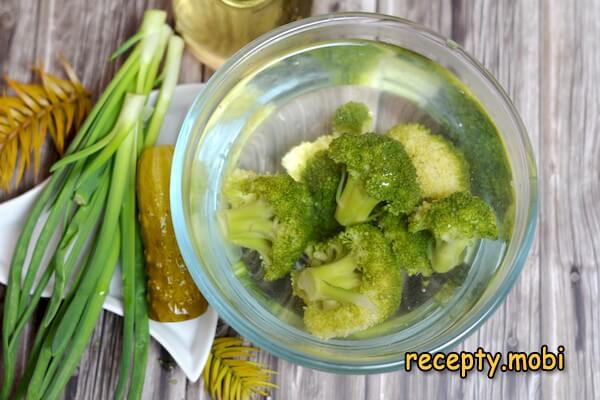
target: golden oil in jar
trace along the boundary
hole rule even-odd
[[[191,50],[199,60],[214,69],[218,68],[226,59],[250,41],[276,27],[309,15],[313,0],[173,0],[173,6],[177,31],[182,35]]]

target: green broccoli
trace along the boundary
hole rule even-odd
[[[477,239],[498,239],[498,229],[493,209],[481,199],[467,192],[458,192],[442,199],[431,202],[424,202],[414,214],[410,216],[409,227],[410,232],[419,232],[427,229],[432,233],[435,239],[435,247],[431,258],[433,270],[440,273],[447,272],[461,263],[467,248],[473,245]]]
[[[378,224],[382,228],[384,235],[391,245],[394,254],[400,266],[410,275],[414,275],[419,274],[426,277],[431,275],[433,271],[430,262],[430,256],[433,243],[433,239],[429,231],[409,232],[407,218],[404,216],[396,216],[388,212],[379,219]]]
[[[328,155],[327,151],[318,151],[308,162],[302,174],[301,181],[305,183],[310,193],[314,203],[317,226],[315,229],[315,234],[316,240],[323,240],[331,237],[337,234],[342,228],[335,217],[335,213],[337,205],[336,197],[342,175],[342,166],[331,159]]]
[[[323,240],[336,234],[341,228],[335,217],[336,197],[343,171],[342,166],[330,159],[326,150],[334,138],[333,134],[320,137],[312,142],[304,142],[288,151],[282,160],[282,164],[290,176],[296,181],[305,183],[313,199],[318,226],[315,230],[316,240]]]
[[[324,135],[311,142],[303,142],[289,150],[282,159],[282,165],[289,175],[296,181],[301,181],[302,175],[308,161],[318,152],[328,149],[331,142],[335,137],[334,135]]]
[[[336,109],[332,122],[332,125],[334,134],[344,134],[346,133],[359,134],[367,132],[372,129],[373,122],[370,110],[364,103],[350,101],[342,105]]]
[[[261,256],[265,270],[264,278],[269,281],[279,279],[286,275],[300,258],[314,235],[314,210],[309,191],[304,184],[295,181],[287,174],[269,175],[258,175],[249,171],[235,170],[227,181],[224,187],[224,194],[232,207],[220,213],[219,220],[226,238],[234,244],[257,251]]]
[[[513,176],[506,148],[494,122],[486,110],[469,88],[448,70],[436,64],[439,74],[446,75],[445,83],[431,99],[426,104],[425,111],[443,128],[449,139],[459,147],[463,152],[470,169],[471,185],[470,191],[484,200],[494,209],[501,225],[501,235],[506,241],[510,238],[514,213],[514,194],[512,182]],[[450,107],[440,107],[441,104],[450,105]]]
[[[420,189],[416,180],[416,171],[401,143],[388,137],[371,133],[361,135],[347,134],[334,139],[330,145],[329,150],[330,157],[335,161],[346,166],[347,176],[341,193],[339,197],[336,212],[336,218],[342,225],[347,226],[367,221],[375,207],[382,202],[388,202],[387,208],[394,214],[408,213],[412,211],[419,201],[421,197]]]
[[[321,136],[312,141],[305,141],[294,147],[287,152],[282,159],[282,165],[289,175],[297,181],[300,181],[302,173],[307,163],[315,154],[328,148],[332,140],[341,134],[348,133],[360,134],[370,130],[372,123],[372,118],[369,109],[365,104],[356,102],[348,102],[337,108],[332,119],[333,134]]]
[[[402,143],[416,170],[417,180],[421,188],[423,197],[427,199],[439,199],[456,192],[469,191],[469,168],[461,152],[457,149],[446,139],[439,135],[432,134],[430,130],[421,124],[405,124],[394,127],[386,134]]]
[[[349,228],[337,237],[312,249],[310,261],[311,266],[292,273],[293,292],[305,302],[304,321],[307,330],[320,338],[345,337],[373,326],[385,320],[396,312],[400,303],[403,284],[403,275],[394,257],[389,244],[379,229],[368,224],[361,224]]]

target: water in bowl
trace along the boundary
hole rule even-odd
[[[237,167],[270,173],[282,171],[281,158],[292,146],[331,132],[331,116],[338,106],[350,100],[367,103],[373,114],[376,132],[384,132],[397,123],[418,122],[430,127],[432,131],[444,135],[462,150],[470,165],[472,191],[492,205],[498,217],[502,240],[481,242],[466,256],[464,264],[445,274],[438,274],[426,279],[419,276],[409,277],[405,280],[402,303],[397,316],[380,326],[355,336],[366,337],[411,329],[418,325],[428,324],[439,318],[448,318],[452,324],[452,315],[443,311],[450,308],[464,310],[472,305],[483,291],[502,260],[511,231],[513,214],[512,174],[501,138],[486,112],[464,84],[449,71],[431,60],[402,48],[367,41],[349,40],[322,43],[314,46],[294,49],[256,68],[236,85],[223,99],[206,127],[211,135],[225,134],[237,138],[230,145],[227,162],[230,168]],[[241,258],[245,264],[232,262],[241,281],[265,307],[289,323],[301,327],[302,304],[291,293],[289,279],[264,283],[259,258],[250,252],[234,252],[234,258]],[[228,206],[221,198],[221,207]]]

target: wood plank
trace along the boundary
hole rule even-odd
[[[31,68],[35,63],[36,50],[38,45],[36,36],[39,23],[40,8],[37,0],[5,0],[0,3],[0,55],[0,77],[9,76],[14,79],[27,82],[35,77]],[[30,172],[25,174],[20,185],[6,193],[0,188],[0,202],[13,197],[25,191],[37,182],[34,175]],[[0,94],[6,89],[4,81],[0,78]],[[49,160],[42,160],[41,169],[47,168]]]
[[[541,188],[542,216],[540,223],[540,233],[543,239],[540,253],[544,272],[541,276],[540,286],[543,301],[541,309],[542,341],[553,347],[562,345],[566,347],[567,369],[564,373],[546,374],[541,377],[541,392],[544,397],[561,398],[600,398],[600,372],[596,367],[600,359],[600,347],[597,333],[600,326],[600,314],[598,310],[600,287],[600,210],[598,203],[600,192],[600,139],[599,100],[600,54],[597,43],[600,31],[597,21],[600,16],[600,4],[596,1],[575,4],[555,0],[545,3],[542,59],[543,63],[541,103],[542,120],[540,141],[541,149],[540,167],[544,174]]]
[[[31,67],[35,61],[35,56],[37,45],[37,39],[36,35],[39,15],[39,10],[38,1],[34,0],[5,0],[0,3],[0,53],[2,56],[0,59],[0,74],[7,75],[19,80],[30,80],[33,76]],[[4,82],[1,82],[0,88],[4,89]]]
[[[313,0],[312,15],[317,15],[336,12],[350,12],[354,11],[375,12],[377,7],[378,0]]]

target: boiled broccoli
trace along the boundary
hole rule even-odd
[[[312,141],[305,141],[294,147],[287,152],[282,159],[282,165],[289,175],[296,180],[300,182],[302,173],[307,163],[315,154],[328,148],[332,140],[341,134],[348,133],[360,134],[370,130],[372,123],[372,118],[369,109],[365,104],[356,102],[348,102],[337,108],[332,119],[333,133],[330,135],[323,135]]]
[[[332,125],[334,134],[346,134],[344,133],[359,134],[368,132],[372,129],[373,121],[370,111],[364,103],[350,101],[337,108],[334,114]]]
[[[289,150],[282,159],[282,165],[290,176],[297,181],[301,181],[302,175],[307,163],[315,154],[328,148],[331,142],[336,137],[333,135],[324,135],[311,142],[303,142]]]
[[[405,124],[394,127],[386,134],[402,143],[412,162],[415,167],[418,181],[424,198],[429,199],[439,199],[454,193],[469,190],[469,168],[461,152],[442,136],[433,134],[429,129],[420,124]]]
[[[345,165],[347,174],[342,191],[339,197],[336,212],[336,218],[342,225],[347,226],[367,221],[375,207],[385,201],[389,209],[393,214],[407,213],[411,212],[420,200],[421,194],[416,178],[416,171],[401,143],[388,137],[371,133],[361,135],[347,134],[334,139],[330,145],[329,150],[330,157],[335,161]]]
[[[343,173],[342,166],[331,159],[326,151],[330,143],[334,139],[333,135],[322,136],[312,142],[304,142],[290,150],[282,159],[282,164],[292,178],[297,181],[305,183],[313,199],[318,226],[315,230],[316,240],[323,240],[336,234],[340,230],[340,226],[335,217],[336,197],[340,181]]]
[[[395,260],[388,242],[379,229],[368,224],[361,224],[349,228],[337,237],[312,249],[310,261],[311,266],[292,273],[293,292],[305,302],[304,322],[308,331],[321,338],[344,337],[371,327],[383,321],[396,312],[400,304],[403,282],[403,275]]]
[[[231,206],[220,214],[219,219],[226,238],[234,244],[257,251],[261,256],[265,270],[264,279],[275,280],[283,277],[292,269],[313,237],[315,222],[313,203],[308,190],[304,184],[295,181],[286,174],[270,175],[258,175],[252,172],[236,170],[227,181],[224,187],[224,194]]]
[[[466,192],[458,192],[442,199],[431,202],[424,202],[414,214],[410,216],[409,227],[410,232],[430,231],[436,240],[431,260],[434,271],[441,273],[447,272],[462,262],[466,249],[474,244],[477,239],[498,239],[498,229],[494,212],[490,206],[478,197]]]
[[[311,195],[314,204],[316,221],[317,225],[315,229],[315,238],[320,241],[335,235],[342,229],[335,217],[335,213],[337,205],[336,197],[342,175],[342,166],[331,159],[328,155],[327,151],[320,151],[313,156],[308,162],[302,174],[301,181],[305,183]]]
[[[471,186],[470,191],[484,200],[494,209],[501,224],[501,234],[504,239],[510,238],[514,213],[514,204],[513,177],[507,152],[501,136],[491,117],[473,93],[461,82],[447,70],[440,66],[436,66],[441,74],[448,75],[443,86],[439,88],[438,92],[426,103],[425,110],[447,134],[448,138],[462,150],[470,168]],[[452,107],[439,107],[438,104],[448,104]]]
[[[407,218],[404,216],[397,216],[390,213],[385,213],[378,221],[379,226],[382,228],[384,235],[391,245],[393,253],[398,261],[399,265],[411,275],[419,274],[426,277],[431,275],[433,271],[430,262],[430,256],[433,243],[433,239],[429,231],[409,232]]]

